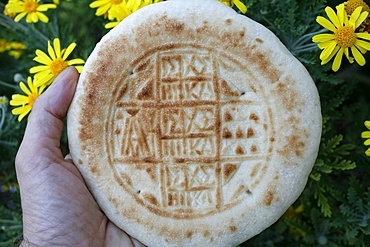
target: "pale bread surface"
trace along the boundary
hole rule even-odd
[[[68,134],[71,156],[101,208],[115,224],[148,246],[234,246],[256,235],[275,222],[299,196],[304,188],[317,155],[321,133],[321,118],[319,97],[314,83],[306,70],[268,29],[214,0],[171,0],[146,7],[132,14],[102,38],[88,59],[81,74],[74,99],[68,113]]]

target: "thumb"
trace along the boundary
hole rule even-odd
[[[45,92],[37,98],[33,105],[33,108],[28,122],[23,140],[17,155],[17,164],[26,164],[32,161],[32,157],[38,160],[45,158],[51,159],[54,161],[57,159],[63,159],[63,158],[60,148],[60,139],[64,125],[62,120],[65,118],[74,94],[79,74],[74,67],[68,67],[62,72]]]

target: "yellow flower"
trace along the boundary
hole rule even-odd
[[[10,42],[8,46],[10,48],[8,49],[15,50],[25,50],[26,48],[26,47],[23,43],[17,42]]]
[[[5,5],[4,10],[4,15],[13,18],[16,16],[16,13],[14,12],[10,9],[9,10],[9,5],[11,8],[12,4],[19,2],[19,0],[9,0],[7,4]]]
[[[76,46],[76,43],[71,43],[66,49],[60,50],[60,42],[59,38],[55,38],[53,42],[54,47],[51,46],[50,41],[48,41],[48,55],[42,51],[38,49],[36,51],[36,56],[33,60],[41,64],[30,69],[30,73],[34,74],[35,86],[39,86],[43,85],[47,86],[51,84],[56,77],[66,68],[73,65],[80,64],[84,64],[84,60],[80,59],[81,58],[73,59],[68,61],[66,60]],[[80,72],[84,66],[79,65],[74,67]]]
[[[29,23],[37,23],[39,20],[46,23],[49,21],[48,17],[44,14],[40,12],[48,11],[46,10],[51,9],[58,7],[54,4],[39,4],[40,0],[25,0],[23,1],[12,1],[7,4],[7,12],[11,14],[15,14],[14,22],[19,22],[25,15],[26,17],[26,22]]]
[[[0,107],[2,107],[7,106],[8,102],[8,100],[6,96],[1,96],[0,99]]]
[[[244,3],[243,3],[239,0],[218,0],[221,2],[231,7],[235,6],[234,5],[244,14],[247,12],[247,8]]]
[[[0,53],[4,52],[8,50],[8,42],[4,39],[0,39]]]
[[[134,12],[141,8],[153,3],[157,3],[163,0],[127,0],[127,2],[125,1],[111,8],[108,12],[108,19],[113,21],[108,23],[105,26],[106,29],[112,28],[119,24],[122,20]]]
[[[120,4],[121,4],[122,0],[97,0],[93,2],[88,6],[91,8],[97,8],[95,15],[98,16],[104,15],[108,14],[108,12],[111,8],[116,6]]]
[[[144,7],[150,4],[159,2],[162,0],[131,0],[127,0],[127,8],[132,11],[130,12],[132,13],[143,7]]]
[[[363,132],[362,132],[361,136],[362,138],[366,138],[368,140],[365,140],[364,144],[365,146],[369,146],[370,144],[370,131],[365,131]],[[370,130],[370,121],[365,121],[364,124],[368,130]],[[369,156],[370,156],[370,148],[368,148],[365,152],[366,155]]]
[[[362,0],[350,0],[346,2],[344,2],[345,8],[347,14],[350,15],[354,12],[357,7],[362,7],[362,11],[365,11],[370,12],[370,9],[368,5]]]
[[[352,14],[356,8],[361,6],[362,8],[362,12],[366,11],[369,12],[370,12],[370,7],[362,0],[350,0],[346,2],[344,2],[344,3],[347,14]],[[368,18],[360,25],[359,30],[361,32],[370,32],[370,19],[368,15]]]
[[[335,56],[332,67],[332,71],[337,71],[340,67],[343,55],[344,54],[346,56],[350,63],[353,63],[353,57],[359,65],[363,66],[366,62],[362,54],[365,54],[370,48],[370,43],[365,40],[370,40],[370,33],[356,33],[355,31],[368,16],[368,12],[361,12],[362,7],[358,7],[349,18],[344,9],[344,3],[336,7],[337,13],[330,7],[326,7],[325,11],[331,21],[319,15],[316,20],[319,24],[333,33],[334,34],[320,34],[313,36],[312,40],[319,43],[318,47],[323,50],[320,55],[321,63],[323,65],[327,63]],[[351,57],[349,53],[349,48],[353,56]]]
[[[109,13],[109,19],[112,20],[116,20],[111,22],[110,22],[105,25],[105,28],[109,29],[114,27],[120,23],[121,21],[132,13],[127,7],[126,3],[124,2],[120,3],[122,4],[117,5],[117,7],[110,10]]]
[[[32,109],[32,107],[35,101],[43,91],[45,87],[46,86],[36,87],[30,76],[27,80],[28,87],[22,82],[21,81],[19,85],[21,89],[26,95],[16,94],[12,95],[12,101],[11,99],[10,104],[12,106],[17,106],[12,111],[13,116],[14,115],[19,115],[18,118],[19,123]]]

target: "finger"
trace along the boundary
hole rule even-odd
[[[74,67],[69,67],[60,74],[49,88],[41,95],[37,98],[33,106],[32,112],[30,116],[22,143],[18,153],[23,157],[50,157],[50,153],[56,158],[63,159],[59,146],[60,146],[60,139],[64,125],[63,122],[74,94],[79,74]]]

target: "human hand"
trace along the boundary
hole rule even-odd
[[[86,186],[78,170],[68,157],[64,158],[60,148],[60,140],[63,128],[63,122],[74,94],[78,78],[78,73],[73,67],[69,67],[59,75],[55,81],[35,102],[27,126],[24,138],[18,151],[15,163],[20,190],[23,215],[23,233],[24,239],[20,246],[144,246],[118,228],[108,220],[95,201]]]

